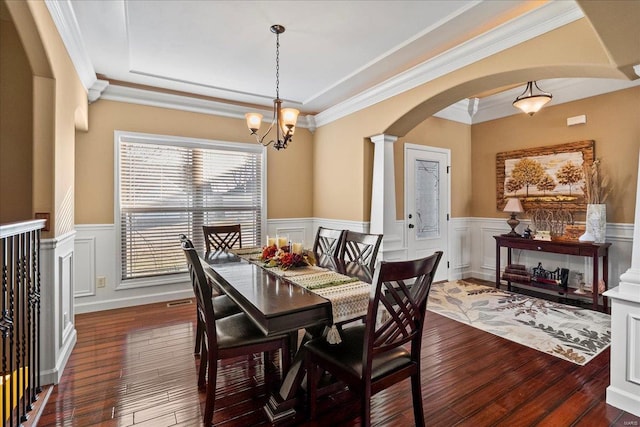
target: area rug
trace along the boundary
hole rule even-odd
[[[583,366],[610,345],[611,336],[610,325],[610,316],[603,313],[562,304],[460,280],[448,282],[434,283],[431,289],[427,306],[428,310],[504,338]]]

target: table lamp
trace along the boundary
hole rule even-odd
[[[506,221],[511,228],[511,231],[506,235],[512,237],[519,237],[519,234],[514,230],[520,222],[516,217],[516,213],[520,213],[524,212],[523,208],[518,198],[509,198],[502,212],[510,212],[511,214],[510,218]]]

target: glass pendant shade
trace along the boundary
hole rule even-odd
[[[513,101],[513,106],[530,115],[531,116],[537,112],[552,99],[552,95],[550,93],[544,92],[538,87],[536,81],[529,81],[524,92]],[[535,94],[533,92],[533,86],[540,92]]]
[[[245,116],[248,128],[250,129],[252,133],[256,133],[259,129],[261,125],[262,119],[262,114],[256,113],[246,113]]]

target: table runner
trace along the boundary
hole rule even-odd
[[[230,252],[273,273],[330,301],[332,308],[332,324],[327,334],[326,340],[332,344],[340,344],[341,338],[336,323],[364,317],[367,313],[371,289],[371,285],[349,276],[344,275],[329,269],[317,266],[307,266],[284,270],[277,266],[273,267],[266,267],[260,257],[262,248],[231,249]]]

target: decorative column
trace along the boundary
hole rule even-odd
[[[385,250],[388,250],[390,246],[394,246],[392,242],[399,242],[401,247],[402,239],[395,230],[396,226],[396,207],[395,184],[394,156],[393,147],[398,137],[391,135],[380,134],[370,138],[375,147],[374,154],[370,224],[370,232],[384,235],[383,241],[380,250],[383,259],[388,259],[384,257]]]
[[[610,363],[610,385],[607,389],[606,402],[611,405],[640,417],[640,161],[636,195],[636,202],[631,266],[625,273],[620,276],[620,285],[604,293],[611,300],[611,325],[612,337]]]

